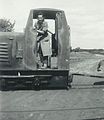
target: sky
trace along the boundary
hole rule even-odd
[[[78,47],[83,48],[104,48],[104,0],[0,0],[0,18],[4,18],[11,19],[11,21],[16,21],[15,27],[15,31],[19,32],[23,32],[24,27],[25,28],[28,17],[30,10],[30,9],[41,8],[53,8],[60,9],[64,10],[66,15],[67,21],[71,29],[71,46],[74,48]]]

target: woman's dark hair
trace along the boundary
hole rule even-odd
[[[37,15],[38,18],[38,15],[42,15],[44,17],[43,13],[41,12],[40,11]]]

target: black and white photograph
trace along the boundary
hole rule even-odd
[[[104,0],[0,0],[0,120],[104,120]]]

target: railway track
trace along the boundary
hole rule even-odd
[[[11,118],[12,119],[19,120],[17,119],[24,120],[34,120],[32,119],[41,120],[67,120],[103,120],[104,118],[104,86],[102,85],[94,85],[94,83],[103,81],[103,78],[86,77],[82,76],[76,76],[76,74],[73,78],[72,88],[67,91],[68,90],[42,90],[38,91],[30,90],[18,90],[2,92],[1,90],[0,94],[1,102],[0,101],[1,106],[0,113],[0,120],[7,120]]]

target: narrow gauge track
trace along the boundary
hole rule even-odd
[[[73,111],[86,110],[96,110],[94,109],[99,110],[100,109],[104,110],[104,106],[100,107],[90,107],[82,108],[84,107],[80,108],[64,108],[50,109],[46,109],[34,110],[36,109],[32,110],[27,110],[21,111],[23,110],[17,111],[4,111],[0,110],[1,113],[5,112],[6,113],[10,113],[13,112],[11,113],[24,112],[29,112],[27,113],[31,112],[29,113],[34,112],[49,112],[60,111],[58,112],[63,111]]]

